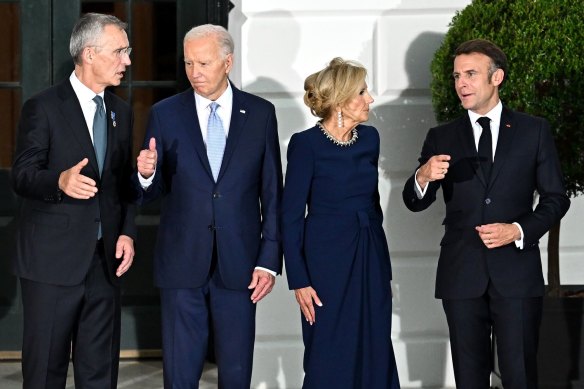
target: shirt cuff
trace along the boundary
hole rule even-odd
[[[277,275],[277,273],[269,269],[263,267],[257,266],[256,265],[255,270],[262,270],[267,272],[273,276],[276,277]]]
[[[153,175],[146,179],[147,178],[142,177],[142,176],[139,172],[137,173],[139,181],[141,185],[144,190],[148,189],[148,187],[152,184],[156,171],[155,171]]]
[[[516,225],[519,229],[520,230],[521,238],[518,240],[517,240],[514,242],[517,248],[521,250],[522,249],[524,248],[524,233],[522,228],[519,223],[515,222],[511,224],[513,224]]]
[[[418,199],[422,199],[424,196],[428,188],[429,184],[430,183],[426,184],[426,185],[424,189],[421,188],[417,181],[417,175],[419,171],[419,170],[420,169],[416,170],[414,179],[415,189],[416,194],[418,198]]]

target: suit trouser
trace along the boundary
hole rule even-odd
[[[67,373],[71,351],[74,368],[75,388],[80,389],[101,389],[116,388],[117,383],[120,341],[120,298],[119,287],[112,285],[109,280],[103,249],[103,245],[100,241],[97,245],[93,260],[87,275],[81,284],[73,286],[61,286],[42,283],[21,278],[24,319],[22,362],[24,389],[65,389]]]
[[[231,290],[224,287],[217,270],[209,280],[203,287],[178,289],[161,288],[164,385],[165,389],[189,389],[198,388],[208,348],[208,341],[210,326],[213,332],[215,357],[218,369],[218,389],[249,389],[251,381],[255,335],[255,319],[256,305],[251,302],[251,291]]]
[[[490,283],[486,293],[482,297],[471,299],[443,299],[443,305],[449,326],[451,347],[457,389],[488,389],[490,385],[490,376],[492,368],[491,332],[496,338],[498,361],[503,385],[505,389],[537,389],[537,349],[542,310],[542,297],[520,298],[510,298],[501,296]]]

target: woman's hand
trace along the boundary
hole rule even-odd
[[[303,314],[308,322],[312,325],[315,321],[315,313],[314,304],[319,305],[317,306],[322,307],[323,305],[318,296],[316,292],[311,286],[303,288],[295,289],[295,296]]]

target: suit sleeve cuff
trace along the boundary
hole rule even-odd
[[[415,192],[418,198],[418,199],[422,199],[424,197],[429,186],[429,184],[426,185],[424,189],[421,188],[417,181],[417,175],[419,171],[419,170],[420,169],[416,170],[414,178],[414,186]]]
[[[514,242],[517,248],[521,250],[524,248],[524,233],[522,228],[520,224],[516,222],[515,222],[511,224],[513,224],[517,226],[520,232],[521,236],[522,237],[518,240],[517,240]]]
[[[269,269],[263,267],[257,266],[256,265],[255,270],[262,270],[269,273],[270,274],[275,277],[277,276],[277,273]]]

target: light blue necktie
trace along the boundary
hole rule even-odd
[[[207,132],[207,153],[213,176],[215,181],[217,180],[221,165],[226,142],[226,137],[222,122],[216,111],[219,106],[216,102],[212,102],[209,106],[211,111],[208,121]]]
[[[102,174],[105,157],[107,142],[107,127],[106,116],[103,104],[103,100],[101,96],[97,95],[92,99],[96,104],[96,109],[93,122],[93,141],[100,177]],[[102,235],[101,222],[99,225],[97,240],[101,239]]]

